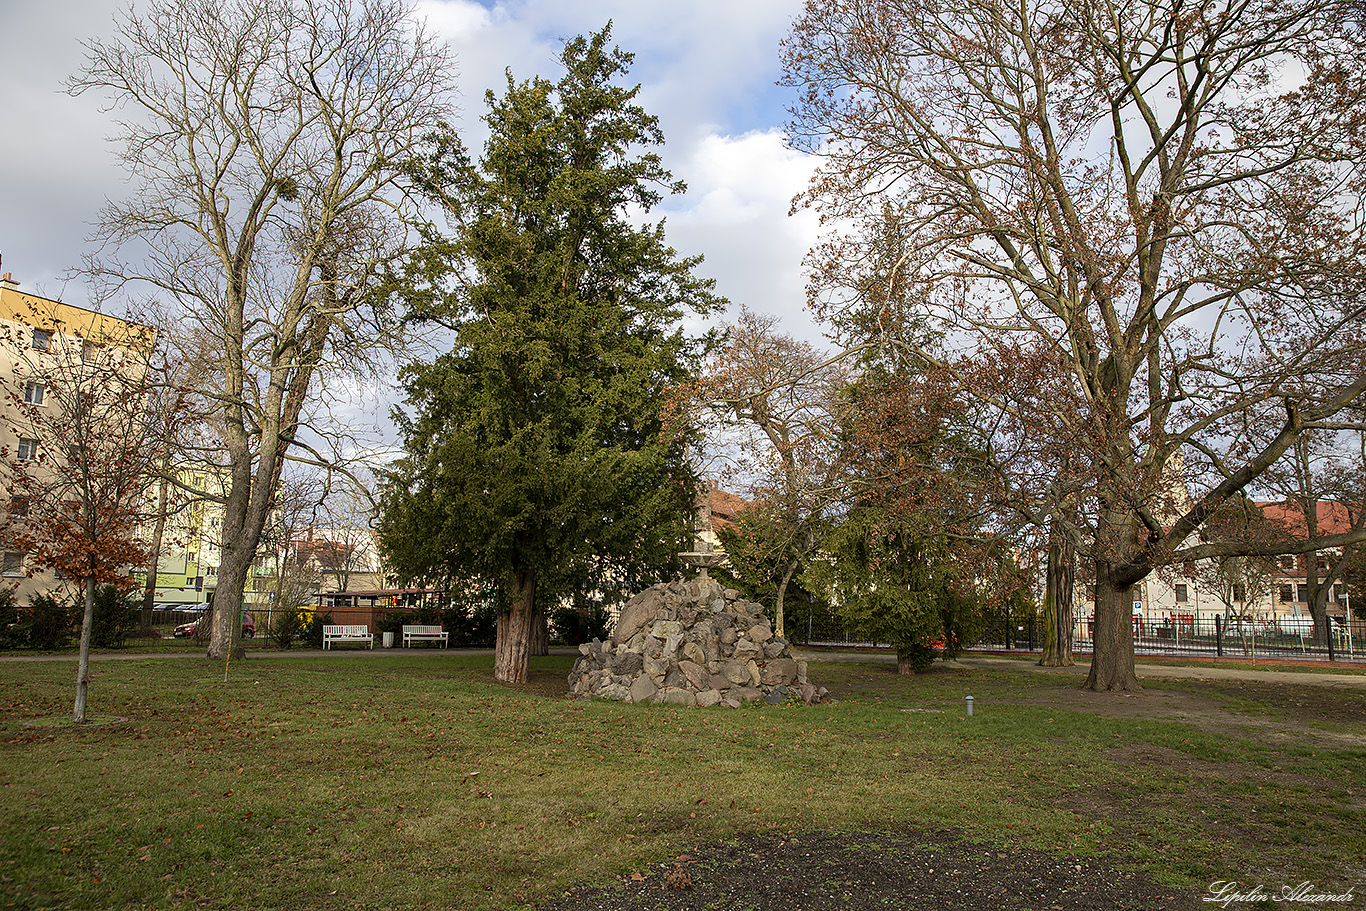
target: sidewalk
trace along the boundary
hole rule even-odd
[[[396,647],[387,649],[380,647],[373,648],[342,647],[334,649],[248,650],[243,660],[248,662],[259,659],[341,658],[362,657],[414,657],[426,655],[492,655],[494,650],[487,648],[451,648],[443,649],[435,647],[408,648]],[[176,660],[191,659],[208,660],[202,648],[157,652],[91,652],[90,661]],[[68,653],[43,655],[0,655],[0,663],[77,661],[77,653],[73,651]],[[577,648],[553,647],[549,653],[559,655],[579,654]]]
[[[1312,665],[1313,671],[1305,670],[1305,665],[1256,667],[1215,665],[1210,663],[1170,664],[1152,664],[1138,660],[1135,665],[1138,678],[1232,679],[1359,689],[1366,689],[1366,673],[1350,673],[1360,665],[1342,665],[1343,673],[1335,673],[1328,669],[1340,666],[1323,662]],[[1075,666],[1065,668],[1048,668],[1039,666],[1037,656],[977,655],[963,652],[955,661],[944,663],[936,660],[935,667],[989,668],[1011,665],[1016,669],[1051,674],[1077,677],[1078,687],[1090,671],[1089,657],[1083,656]],[[800,660],[817,661],[860,661],[895,662],[895,654],[879,652],[801,651]]]

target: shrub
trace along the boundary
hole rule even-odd
[[[411,612],[404,610],[400,611],[388,611],[378,616],[376,620],[376,628],[374,632],[377,636],[387,632],[395,635],[396,641],[400,638],[403,625],[413,622]]]
[[[442,611],[440,619],[444,629],[449,633],[450,645],[454,647],[469,647],[482,648],[493,647],[496,638],[497,610],[493,603],[484,600],[465,604],[452,604]]]
[[[23,637],[29,647],[42,650],[57,650],[69,645],[73,635],[73,612],[69,601],[49,594],[40,594],[32,597],[21,625]]]
[[[7,586],[0,586],[0,649],[10,649],[19,647],[22,643],[22,632],[15,588]]]
[[[305,617],[305,612],[297,607],[276,610],[272,614],[272,623],[267,635],[277,647],[288,650],[307,635],[309,624]]]
[[[309,646],[316,649],[323,649],[323,626],[335,624],[331,611],[319,614],[315,612],[308,624],[304,637]]]
[[[563,606],[553,609],[550,614],[551,632],[552,640],[565,645],[576,645],[596,639],[607,639],[608,615],[606,609],[599,603],[589,603],[581,606]]]
[[[91,634],[91,646],[98,648],[124,648],[127,636],[139,626],[138,602],[131,596],[121,591],[115,585],[105,584],[97,587],[95,591],[93,619]]]

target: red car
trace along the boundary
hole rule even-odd
[[[173,634],[174,638],[192,638],[195,634],[199,624],[204,618],[183,624],[174,629]],[[253,638],[256,630],[255,622],[251,615],[245,612],[242,616],[242,626],[241,635],[245,638]]]

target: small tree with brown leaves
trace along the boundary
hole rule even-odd
[[[690,389],[691,407],[703,407],[720,418],[732,436],[734,474],[751,479],[748,495],[754,502],[749,511],[757,518],[743,527],[750,531],[763,530],[762,539],[750,542],[765,554],[760,563],[776,567],[775,626],[781,636],[784,630],[784,599],[790,582],[817,546],[819,527],[828,510],[843,498],[846,485],[841,471],[840,396],[850,377],[838,359],[775,329],[776,319],[744,310],[739,320],[728,328],[726,342],[710,359],[705,372]]]
[[[89,672],[89,657],[96,587],[108,583],[127,593],[133,587],[129,569],[143,564],[149,550],[139,531],[149,514],[148,487],[164,455],[159,440],[148,432],[146,408],[150,393],[155,334],[144,326],[90,314],[88,319],[67,320],[75,309],[59,307],[48,313],[35,313],[29,321],[35,330],[7,325],[0,340],[16,357],[19,367],[6,382],[3,420],[20,441],[17,447],[0,450],[0,466],[12,498],[0,531],[5,546],[27,554],[30,573],[44,567],[80,584],[85,594],[73,720],[85,721]],[[34,344],[33,332],[47,333],[47,347]]]

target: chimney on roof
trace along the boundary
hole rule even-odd
[[[4,288],[14,290],[18,290],[19,286],[19,282],[13,279],[11,273],[5,272],[0,277],[0,288]]]

